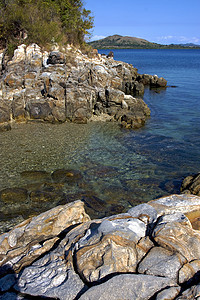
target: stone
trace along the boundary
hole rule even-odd
[[[191,221],[198,213],[199,197],[187,195],[172,195],[133,207],[128,212],[91,221],[84,211],[83,202],[79,201],[52,209],[36,217],[31,218],[16,226],[9,232],[0,236],[0,275],[5,276],[0,279],[1,297],[10,297],[10,290],[16,298],[22,295],[41,297],[48,297],[62,299],[114,299],[195,299],[200,297],[200,288],[198,284],[199,279],[200,261],[199,255],[200,231],[193,228]],[[59,193],[61,183],[48,182],[43,185],[44,191],[52,191],[53,186]],[[49,178],[50,174],[40,171],[41,179]],[[56,180],[64,175],[58,169]],[[34,179],[35,173],[28,173],[24,175]],[[101,200],[94,198],[95,205],[101,205]],[[188,203],[191,199],[191,209]],[[21,294],[15,294],[14,291]]]
[[[6,123],[6,125],[9,120],[10,122],[11,116],[11,102],[7,100],[4,100],[0,99],[0,123]]]
[[[188,195],[182,194],[178,195],[174,194],[169,196],[160,198],[156,200],[149,201],[148,204],[155,208],[158,214],[158,216],[160,216],[164,214],[172,214],[177,212],[181,212],[187,214],[194,212],[200,211],[200,197],[192,195]]]
[[[21,91],[13,95],[12,108],[13,118],[18,121],[25,121],[26,119],[25,103],[24,94],[24,90],[21,90]]]
[[[49,105],[48,101],[41,102],[37,101],[37,102],[32,101],[31,103],[30,101],[26,107],[26,111],[27,110],[29,114],[31,119],[36,119],[51,120],[52,112],[51,107]]]
[[[124,93],[118,90],[110,88],[111,89],[107,89],[106,92],[106,94],[108,99],[106,100],[112,103],[113,101],[116,104],[121,105],[123,100],[124,100]]]
[[[90,220],[89,216],[84,212],[83,202],[79,201],[75,201],[74,203],[70,203],[63,206],[58,206],[36,217],[31,218],[14,227],[12,230],[7,233],[0,235],[0,266],[1,268],[0,273],[5,273],[9,269],[19,272],[23,267],[30,264],[41,255],[51,249],[58,239],[57,236],[68,227],[72,225]]]
[[[53,181],[56,182],[63,183],[63,182],[72,184],[73,183],[77,183],[81,178],[82,180],[82,175],[79,171],[70,169],[58,169],[53,172],[51,176],[52,176]]]
[[[162,78],[158,78],[157,74],[156,76],[155,74],[150,80],[150,86],[151,88],[155,88],[166,87],[167,83],[167,81],[165,79],[161,77]]]
[[[28,46],[27,45],[26,52],[26,58],[32,66],[37,66],[41,67],[42,65],[43,54],[40,47],[36,44],[34,43],[32,44]]]
[[[175,299],[179,300],[191,300],[195,299],[199,300],[200,296],[200,285],[199,284],[192,286],[192,287],[185,290],[181,293],[182,294]]]
[[[153,237],[155,241],[158,245],[167,249],[173,252],[179,253],[182,256],[188,261],[191,261],[200,258],[200,250],[199,246],[200,240],[200,232],[193,229],[189,220],[186,216],[181,213],[175,213],[177,214],[166,215],[161,217],[158,222],[153,231]]]
[[[153,207],[148,204],[144,203],[131,208],[131,209],[128,210],[128,214],[129,214],[133,217],[135,217],[145,222],[146,224],[155,223],[157,219],[157,212]]]
[[[0,132],[5,132],[11,130],[11,125],[7,122],[1,124],[0,122]]]
[[[178,273],[179,270],[186,261],[186,259],[182,256],[181,255],[168,250],[161,247],[153,247],[148,253],[141,262],[138,267],[138,272],[141,273],[149,275],[159,276],[163,277],[167,277],[175,281],[177,281]]]
[[[14,50],[14,55],[12,59],[12,63],[17,63],[21,61],[25,60],[25,54],[26,56],[25,52],[26,46],[25,44],[20,44],[22,45],[19,45],[17,49]]]
[[[55,51],[54,51],[50,53],[47,61],[47,64],[54,64],[52,65],[59,64],[64,64],[65,62],[65,58],[63,54],[63,53]]]
[[[136,245],[141,238],[145,236],[146,225],[141,221],[122,214],[121,216],[104,220],[100,225],[100,226],[93,231],[88,231],[85,237],[80,240],[77,245],[75,255],[77,269],[79,273],[87,282],[97,282],[101,279],[110,274],[118,272],[135,272],[138,263]]]
[[[5,203],[11,203],[26,202],[28,195],[28,191],[26,189],[20,188],[8,188],[0,191],[0,199]]]
[[[181,284],[188,281],[196,275],[199,274],[200,270],[200,260],[194,260],[190,262],[189,262],[182,267],[179,271],[179,284]]]
[[[68,232],[63,240],[59,244],[56,249],[45,255],[30,266],[26,268],[19,274],[18,281],[14,288],[18,291],[22,293],[34,296],[50,297],[57,298],[65,300],[72,300],[76,298],[80,293],[86,291],[87,287],[74,269],[73,256],[73,248],[76,243],[80,238],[84,236],[85,232],[90,226],[92,222],[86,222],[74,228]]]
[[[102,300],[106,299],[113,300],[119,299],[128,300],[132,299],[137,300],[145,300],[149,299],[155,295],[159,291],[167,287],[172,286],[176,286],[176,284],[168,278],[165,278],[147,275],[125,274],[121,274],[123,275],[118,275],[97,286],[94,286],[87,290],[79,299],[82,300],[95,300],[97,299]]]
[[[183,180],[180,191],[185,194],[191,194],[200,196],[200,175],[199,173],[197,174],[188,176]]]
[[[27,182],[35,183],[38,182],[47,182],[51,180],[51,176],[50,173],[49,173],[45,171],[24,171],[20,173],[20,176]]]
[[[107,54],[107,58],[114,58],[114,54],[113,51],[110,51],[108,55]]]
[[[38,267],[35,263],[31,266],[25,269],[19,278],[18,282],[15,289],[21,292],[34,296],[39,296],[50,297],[59,299],[64,300],[73,300],[82,290],[86,290],[87,288],[76,273],[65,266],[65,261],[60,259],[60,258],[55,256],[53,257],[45,257],[42,262],[42,265],[40,265],[40,260],[38,263]]]
[[[177,297],[180,292],[181,288],[182,287],[180,287],[176,286],[178,287],[173,287],[167,288],[162,291],[158,293],[155,299],[158,300],[171,300],[176,299],[176,295]]]

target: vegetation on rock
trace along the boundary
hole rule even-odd
[[[81,0],[4,0],[0,0],[0,44],[1,48],[7,48],[8,53],[12,53],[15,48],[25,40],[28,44],[32,42],[39,44],[41,46],[46,47],[53,42],[57,42],[68,43],[80,46],[85,44],[84,37],[89,34],[89,30],[93,27],[93,18],[91,15],[91,11],[84,8]]]

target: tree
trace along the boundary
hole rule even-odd
[[[85,36],[89,34],[89,30],[93,27],[93,17],[91,17],[91,11],[85,9],[81,0],[0,0],[0,41],[1,47],[7,47],[10,52],[26,38],[27,43],[33,42],[37,43],[41,46],[46,46],[54,42],[71,43],[76,45],[80,45],[84,43]]]

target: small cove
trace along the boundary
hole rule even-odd
[[[199,130],[200,126],[200,108],[199,104],[200,98],[198,89],[200,81],[200,50],[134,50],[114,50],[115,60],[121,60],[131,63],[138,68],[140,73],[156,74],[162,76],[168,80],[168,85],[178,87],[159,91],[145,90],[144,100],[149,106],[151,110],[151,117],[143,128],[134,131],[122,129],[115,123],[104,123],[96,122],[85,124],[73,124],[69,123],[52,125],[44,123],[15,124],[10,132],[0,133],[0,146],[1,150],[0,167],[0,190],[17,187],[24,188],[30,191],[44,189],[45,181],[37,182],[31,182],[21,176],[23,171],[45,171],[50,174],[59,169],[70,169],[80,171],[82,176],[81,180],[64,184],[60,187],[51,185],[53,192],[62,190],[66,197],[62,201],[54,199],[33,204],[29,197],[26,203],[20,203],[18,207],[15,203],[1,203],[1,226],[3,231],[10,227],[6,225],[12,218],[14,224],[32,215],[36,214],[68,200],[83,199],[87,204],[89,213],[97,217],[125,211],[131,206],[173,193],[179,193],[180,184],[182,179],[189,174],[199,172],[200,158],[199,154],[200,142]],[[101,50],[100,53],[106,52],[106,50]]]

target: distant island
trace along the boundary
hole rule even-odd
[[[87,43],[93,47],[93,48],[104,49],[126,49],[130,48],[143,49],[200,49],[200,45],[192,44],[194,43],[180,44],[174,44],[166,45],[155,43],[150,42],[144,39],[134,37],[117,35],[118,34],[110,36],[96,41],[94,41]]]

